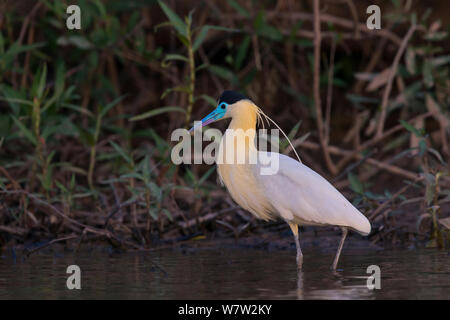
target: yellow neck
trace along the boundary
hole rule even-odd
[[[249,129],[256,129],[257,115],[256,106],[249,102],[245,101],[240,103],[243,104],[233,113],[232,120],[229,126],[229,129],[241,129],[245,131]]]
[[[257,107],[251,102],[244,101],[240,103],[238,108],[233,112],[232,119],[228,128],[232,132],[227,132],[224,137],[226,136],[230,137],[230,134],[234,136],[232,140],[235,140],[234,148],[235,154],[243,154],[247,155],[252,152],[256,152],[257,150],[255,144],[256,125],[257,119]]]

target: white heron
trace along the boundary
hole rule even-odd
[[[257,121],[267,116],[248,97],[233,91],[224,91],[220,97],[216,109],[200,121],[191,131],[200,126],[204,126],[218,120],[232,118],[229,126],[222,138],[218,155],[218,159],[231,151],[238,155],[245,155],[244,163],[233,161],[216,161],[220,178],[236,203],[257,217],[266,221],[280,218],[287,222],[294,235],[297,252],[297,263],[298,269],[302,269],[303,257],[299,242],[298,225],[328,226],[330,225],[342,227],[342,237],[331,269],[336,270],[342,248],[349,229],[356,231],[363,235],[368,235],[371,230],[371,226],[367,218],[346,199],[342,194],[320,175],[300,162],[283,154],[258,151],[254,143]],[[268,175],[261,174],[262,165],[260,161],[252,164],[249,160],[253,155],[259,160],[261,155],[270,156],[276,156],[279,162],[278,170],[274,174]],[[233,140],[234,144],[228,144],[229,140]],[[241,137],[245,133],[248,137]]]

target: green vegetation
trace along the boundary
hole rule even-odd
[[[217,184],[213,166],[172,165],[170,134],[174,129],[187,126],[210,111],[222,90],[231,89],[245,92],[286,131],[304,162],[329,179],[371,219],[374,228],[370,240],[374,243],[407,243],[418,240],[429,246],[444,247],[449,240],[450,184],[450,71],[449,25],[438,20],[440,12],[409,7],[407,1],[387,1],[382,13],[383,29],[376,32],[365,29],[366,9],[356,2],[359,23],[346,18],[334,2],[322,0],[320,5],[327,10],[315,16],[307,2],[288,4],[282,1],[249,1],[239,0],[179,2],[175,1],[77,1],[82,13],[82,30],[68,30],[65,25],[67,1],[39,0],[29,9],[11,0],[0,5],[0,246],[44,239],[106,239],[116,246],[140,249],[166,242],[199,238],[214,233],[227,236],[241,236],[260,233],[268,224],[260,223],[242,210],[237,214],[227,193]],[[314,100],[314,83],[318,83],[322,104]],[[320,38],[313,28],[314,19],[322,20]],[[280,149],[290,154],[287,141],[282,140]],[[321,46],[320,54],[313,54],[318,40]],[[318,60],[320,69],[313,68]]]

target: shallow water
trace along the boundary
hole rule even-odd
[[[298,275],[295,264],[295,252],[291,250],[269,250],[241,248],[217,248],[185,251],[179,249],[146,253],[113,253],[106,250],[94,250],[87,252],[58,254],[51,251],[38,252],[26,259],[16,258],[12,251],[5,251],[0,258],[0,299],[78,299],[82,298],[121,299],[450,299],[450,256],[447,251],[429,250],[344,250],[338,267],[343,269],[333,274],[329,269],[334,253],[311,249],[304,251],[304,270]],[[66,286],[68,265],[77,264],[81,270],[81,290],[68,290]],[[369,290],[366,285],[368,275],[366,270],[369,265],[379,265],[381,272],[381,290]]]

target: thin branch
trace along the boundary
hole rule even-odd
[[[334,67],[334,63],[336,47],[336,39],[334,38],[333,37],[331,41],[330,60],[328,76],[328,81],[327,98],[325,118],[325,136],[326,144],[329,144],[330,125],[331,113],[332,100],[333,92],[333,83]]]
[[[364,160],[369,164],[383,170],[387,171],[396,175],[402,176],[408,179],[413,180],[417,179],[419,175],[415,173],[401,168],[397,166],[391,165],[375,159],[371,158],[367,158]],[[329,146],[329,150],[332,154],[348,156],[352,155],[352,158],[359,160],[363,159],[365,157],[359,153],[353,154],[353,152],[346,150],[333,146]],[[321,147],[317,144],[312,142],[304,141],[299,145],[308,149],[317,150]]]
[[[40,246],[30,250],[30,249],[26,248],[23,250],[27,253],[26,254],[27,259],[31,254],[36,252],[55,243],[72,239],[80,237],[77,235],[71,235],[65,237],[52,240]]]
[[[384,124],[387,112],[387,108],[390,94],[392,87],[393,80],[397,72],[398,65],[401,57],[406,49],[408,43],[411,37],[416,29],[416,25],[412,24],[404,38],[397,52],[392,65],[390,69],[390,73],[386,87],[384,92],[383,97],[381,108],[381,112],[375,136],[378,137],[382,136],[384,127]]]
[[[333,163],[328,151],[326,139],[324,136],[324,130],[321,106],[320,89],[320,62],[321,40],[320,15],[319,0],[314,0],[314,66],[314,70],[313,89],[316,114],[316,119],[319,138],[320,144],[322,148],[326,164],[332,175],[335,175],[337,172],[336,168]]]
[[[178,224],[181,228],[185,229],[197,224],[206,222],[216,218],[222,214],[226,213],[231,212],[239,208],[238,206],[234,206],[229,208],[228,208],[212,213],[210,213],[197,219],[195,218],[185,222],[179,222]]]
[[[387,130],[379,137],[375,137],[367,141],[360,145],[349,153],[348,155],[344,157],[338,162],[337,167],[339,171],[357,154],[361,151],[370,147],[378,143],[397,132],[404,129],[403,125],[400,124]],[[433,114],[429,113],[431,112],[427,112],[409,120],[408,123],[413,123],[419,119],[425,119]]]
[[[377,30],[372,30],[368,29],[365,23],[358,23],[357,30],[365,35],[360,39],[367,39],[367,36],[377,36],[389,39],[391,41],[397,46],[401,46],[401,39],[389,30],[384,28]],[[286,19],[312,21],[315,19],[313,14],[302,12],[288,12],[290,13],[277,12],[268,12],[266,16],[269,20],[277,18]],[[336,26],[351,29],[355,29],[354,21],[324,13],[320,15],[320,23],[330,23]],[[247,18],[237,14],[225,14],[221,17],[225,20],[245,20]],[[309,31],[302,33],[303,30],[299,30],[298,34],[309,38],[313,38],[313,33]],[[354,32],[351,34],[343,38],[349,38],[356,39]],[[328,33],[323,35],[323,37],[333,36],[333,33]]]
[[[397,198],[403,193],[410,187],[413,185],[411,184],[407,184],[398,191],[388,200],[383,203],[379,206],[370,214],[369,219],[372,220],[389,204]],[[420,179],[415,179],[414,183],[415,182],[416,182]]]

